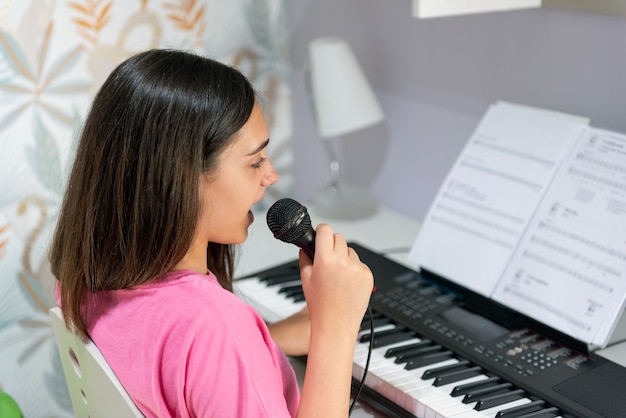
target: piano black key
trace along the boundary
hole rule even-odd
[[[278,291],[279,293],[283,294],[287,297],[300,294],[303,293],[302,285],[300,284],[296,284],[298,285],[293,285],[281,287]]]
[[[394,333],[378,337],[375,336],[373,346],[375,348],[381,348],[393,344],[400,342],[409,340],[415,338],[416,334],[410,331],[401,331],[403,332]]]
[[[268,278],[289,275],[299,275],[299,265],[296,263],[284,266],[280,268],[272,269],[268,271],[260,273],[257,276],[260,281],[262,281]]]
[[[407,351],[399,354],[395,356],[394,362],[397,364],[406,363],[410,361],[415,358],[419,358],[423,356],[428,355],[434,352],[442,351],[443,348],[441,346],[434,344],[430,344],[422,347]]]
[[[303,291],[299,291],[301,292],[293,292],[290,294],[285,296],[289,299],[291,299],[295,301],[304,301],[305,299]]]
[[[374,325],[374,329],[384,325],[391,324],[392,324],[392,322],[388,317],[384,316],[381,314],[374,312],[373,321]],[[370,329],[370,321],[368,316],[366,315],[361,323],[360,330]]]
[[[470,362],[466,360],[462,360],[457,363],[452,365],[443,366],[431,369],[426,370],[422,375],[422,379],[427,380],[425,379],[435,378],[443,374],[455,371],[459,369],[466,369]]]
[[[271,286],[283,283],[300,281],[300,277],[299,273],[292,273],[294,274],[274,275],[259,278],[261,279],[259,280],[264,283],[268,286]]]
[[[512,387],[511,383],[506,382],[473,390],[466,393],[462,401],[464,403],[471,403],[476,402],[483,398],[491,395],[510,391]]]
[[[252,304],[266,321],[273,322],[281,320],[301,310],[305,305],[303,297],[293,298],[289,298],[282,294],[278,293],[280,286],[268,286],[256,276],[248,279],[236,280],[233,284],[234,291],[245,300]]]
[[[441,362],[447,359],[453,359],[454,355],[452,351],[446,350],[439,352],[430,354],[418,357],[408,361],[404,368],[407,370],[410,370],[422,367]]]
[[[299,294],[295,295],[294,295],[289,298],[290,299],[291,299],[295,302],[301,302],[305,301],[305,298],[304,293]]]
[[[492,395],[479,400],[474,408],[479,411],[491,408],[497,406],[505,404],[516,400],[521,399],[525,396],[525,392],[521,389],[517,389],[512,391],[504,393]]]
[[[484,373],[482,368],[478,366],[476,366],[463,370],[459,370],[442,375],[436,378],[433,383],[433,386],[441,386],[460,381],[474,376],[478,376]]]
[[[456,386],[451,392],[451,396],[455,397],[458,396],[462,396],[473,390],[498,384],[500,381],[500,377],[492,376],[482,381]]]
[[[419,342],[410,344],[403,346],[391,348],[386,351],[384,355],[385,358],[391,358],[418,348],[432,345],[432,340],[424,339]]]
[[[359,342],[363,343],[368,342],[373,337],[375,341],[378,338],[383,338],[386,336],[404,332],[408,331],[402,327],[397,327],[395,328],[386,329],[374,331],[373,335],[370,333],[365,333],[359,338]]]
[[[530,403],[507,409],[498,412],[495,418],[517,418],[526,414],[542,410],[545,406],[545,401],[541,400],[535,400]]]
[[[521,415],[517,418],[554,418],[560,416],[559,409],[555,407],[551,407],[542,410],[530,413],[523,415]]]

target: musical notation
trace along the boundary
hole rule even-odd
[[[537,210],[493,296],[497,300],[532,317],[540,318],[547,324],[594,346],[605,346],[613,329],[605,323],[614,324],[624,310],[626,299],[626,239],[626,211],[615,211],[615,207],[626,206],[626,137],[589,128],[575,143],[569,156],[563,162]]]

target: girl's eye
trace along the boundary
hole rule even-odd
[[[261,157],[258,162],[257,162],[253,164],[252,165],[253,168],[258,169],[262,167],[263,163],[265,163],[267,159],[265,157]]]

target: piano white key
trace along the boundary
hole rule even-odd
[[[436,414],[436,418],[452,418],[462,413],[466,413],[467,412],[472,411],[477,402],[475,402],[468,404],[464,404],[461,402],[462,396],[457,405],[448,406],[438,410]]]
[[[472,402],[467,404],[462,402],[465,396],[462,395],[450,398],[456,400],[456,404],[440,405],[433,405],[433,407],[436,411],[436,418],[449,418],[456,417],[463,414],[469,414],[477,412],[479,411],[473,410],[477,403],[477,401]],[[498,411],[502,410],[507,409],[514,406],[514,405],[503,404]],[[527,400],[530,402],[530,399]],[[494,385],[497,383],[493,383]]]
[[[453,358],[437,363],[411,370],[401,369],[405,371],[405,378],[400,378],[395,381],[396,388],[401,391],[405,397],[412,391],[416,391],[422,388],[431,387],[434,380],[434,378],[428,379],[423,379],[422,376],[424,371],[432,368],[455,364],[459,362],[459,360]],[[417,380],[413,379],[417,376]]]
[[[476,377],[473,377],[461,382],[438,387],[433,386],[432,383],[433,379],[429,380],[431,385],[418,391],[411,389],[406,395],[414,398],[414,403],[416,406],[417,415],[420,417],[424,417],[428,416],[429,405],[437,402],[443,399],[446,405],[449,405],[454,402],[459,402],[449,395],[451,391],[457,384],[470,383],[474,381],[481,380]]]
[[[441,399],[428,404],[427,409],[426,417],[431,418],[455,418],[464,413],[472,413],[472,411],[483,413],[485,411],[475,411],[474,408],[478,402],[475,402],[465,404],[462,402],[463,396],[453,397],[449,395],[447,399]],[[532,402],[527,398],[522,398],[522,399],[503,404],[496,408],[497,412],[503,410],[519,405]],[[487,416],[495,417],[495,414]],[[462,382],[466,384],[470,382]],[[521,400],[521,404],[517,402]],[[492,410],[484,410],[488,412]]]
[[[449,397],[456,400],[456,404],[451,404],[445,405],[443,404],[433,405],[433,408],[436,412],[435,418],[455,418],[464,413],[470,413],[471,411],[475,411],[474,408],[478,402],[474,402],[466,404],[462,403],[463,396],[459,396],[455,397]],[[510,408],[517,405],[510,403],[501,405],[498,411]],[[524,402],[522,403],[528,403],[532,401],[527,398],[523,398]]]
[[[393,400],[398,404],[404,407],[407,402],[407,397],[406,392],[411,388],[415,387],[416,382],[422,382],[421,374],[416,374],[410,373],[413,371],[406,371],[405,369],[405,374],[394,380],[395,394]]]
[[[388,358],[384,357],[387,348],[406,345],[402,343],[398,343],[387,347],[374,349],[372,352],[370,363],[370,369],[379,363],[390,364],[394,364],[394,358]],[[369,349],[369,343],[359,343],[355,349],[354,362],[362,368],[364,368],[366,363]]]
[[[367,385],[389,399],[397,403],[397,397],[405,394],[399,393],[398,386],[399,382],[403,382],[413,388],[420,386],[427,386],[430,382],[426,382],[421,378],[422,370],[408,370],[404,369],[404,364],[398,364],[394,363],[393,359],[384,358],[384,361],[379,361],[372,356],[372,361],[366,382]]]
[[[383,356],[389,348],[398,347],[420,341],[418,338],[412,339],[396,343],[383,347],[377,348],[372,351],[366,384],[373,389],[392,400],[395,392],[392,381],[390,381],[390,375],[397,372],[403,371],[403,365],[395,364],[393,358],[387,358]],[[369,342],[358,343],[355,352],[355,358],[353,368],[353,375],[356,379],[361,380],[366,363],[369,346]],[[385,329],[391,329],[387,326],[384,326]]]
[[[531,401],[525,398],[510,402],[504,405],[501,405],[480,411],[473,410],[459,413],[459,414],[449,416],[455,418],[484,418],[493,417],[501,410],[521,405],[522,405]]]
[[[367,342],[359,342],[356,344],[355,351],[354,361],[364,366],[367,356],[369,350],[370,342],[366,341]],[[385,324],[374,328],[374,332],[383,331],[393,329],[397,327],[396,325],[392,324]],[[358,342],[362,336],[370,334],[371,330],[368,328],[365,330],[360,331],[357,337]],[[379,349],[375,349],[371,352],[374,354]],[[381,355],[384,355],[384,351]]]
[[[380,385],[385,391],[389,399],[397,403],[397,398],[400,397],[401,399],[403,394],[399,392],[398,386],[399,382],[411,382],[413,386],[422,385],[424,382],[419,374],[416,373],[412,370],[406,370],[402,368],[397,368],[394,371],[383,376],[384,383]]]
[[[281,286],[267,286],[257,278],[249,278],[251,279],[238,280],[234,282],[234,292],[258,311],[262,318],[268,322],[274,322],[285,318],[303,309],[306,305],[306,301],[297,302],[284,296],[278,292]]]
[[[405,363],[395,364],[395,357],[387,358],[384,355],[388,349],[407,345],[422,341],[417,337],[372,350],[372,354],[369,371],[365,383],[371,388],[375,390],[391,400],[395,400],[398,393],[397,384],[401,381],[405,383],[412,382],[411,387],[415,387],[416,384],[427,385],[421,377],[424,370],[436,367],[436,365],[425,366],[419,369],[411,370],[404,369]],[[361,378],[367,358],[367,354],[369,347],[369,342],[358,343],[355,352],[355,366],[353,369],[353,374],[357,379]],[[375,329],[375,332],[397,328],[395,325],[384,325]],[[453,364],[459,361],[454,359],[448,359],[445,364]],[[361,335],[367,333],[364,331]]]
[[[397,366],[394,362],[393,358],[386,358],[384,355],[386,350],[381,348],[372,350],[369,368],[369,372],[375,372],[383,368],[389,367],[393,365]],[[365,367],[367,360],[369,349],[369,342],[367,343],[359,343],[355,350],[354,363],[362,372]],[[397,345],[402,345],[401,343]]]
[[[397,393],[395,398],[398,404],[402,406],[410,412],[417,415],[418,404],[414,395],[412,394],[418,394],[431,386],[435,378],[426,380],[421,378],[424,372],[429,369],[458,363],[458,359],[452,358],[443,361],[411,370],[405,370],[405,372],[411,372],[409,376],[417,376],[420,380],[414,380],[410,378],[403,378],[397,379],[394,383]]]
[[[464,379],[459,381],[436,387],[432,385],[432,391],[418,399],[419,402],[424,405],[424,418],[436,418],[436,412],[442,409],[461,404],[462,397],[452,397],[450,394],[453,388],[459,385],[478,381],[486,379],[487,375],[479,375]]]

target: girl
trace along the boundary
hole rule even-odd
[[[148,417],[346,417],[348,413],[352,362],[359,325],[366,309],[373,284],[372,274],[342,237],[325,224],[317,226],[315,261],[300,251],[301,276],[311,322],[295,321],[296,326],[305,326],[308,361],[301,395],[292,369],[261,317],[232,293],[234,246],[244,241],[253,218],[251,208],[264,197],[265,189],[279,180],[267,156],[268,130],[251,85],[240,72],[223,64],[188,52],[152,49],[129,58],[113,71],[97,93],[84,127],[57,224],[50,255],[53,272],[58,280],[58,299],[68,326],[94,341],[138,407]]]

